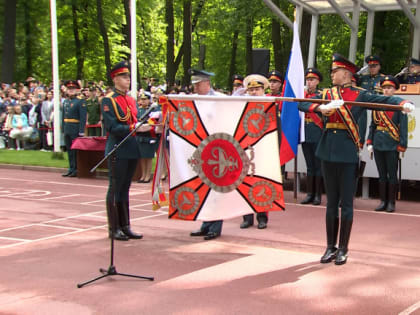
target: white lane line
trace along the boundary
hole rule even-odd
[[[100,225],[84,229],[81,229],[77,231],[72,231],[42,238],[26,241],[25,241],[21,243],[10,244],[8,245],[0,246],[0,249],[4,249],[13,247],[18,246],[24,244],[31,244],[37,242],[54,239],[57,238],[66,236],[78,233],[80,233],[103,228],[107,227],[107,224],[103,225]],[[152,215],[134,219],[131,219],[131,221],[137,221],[144,220],[150,218],[165,215],[163,214],[154,214],[156,215]]]
[[[399,313],[398,315],[407,315],[411,314],[415,311],[419,309],[420,309],[420,301],[416,303]]]
[[[103,206],[104,205],[106,200],[104,199],[98,199],[100,200],[96,200],[84,202],[80,203],[83,205],[91,205],[98,206],[96,205],[94,204],[96,203],[104,203],[104,204],[100,206]]]
[[[54,228],[63,229],[67,229],[79,231],[83,229],[80,228],[77,228],[65,226],[60,225],[46,224],[37,224],[37,226],[51,227]]]
[[[57,185],[65,185],[72,186],[85,187],[104,188],[108,188],[108,184],[106,185],[93,185],[77,183],[69,182],[64,182],[46,181],[40,180],[26,179],[12,178],[8,178],[0,177],[0,180],[17,181],[27,182],[36,183],[41,183]]]
[[[82,196],[79,194],[68,194],[70,195],[66,195],[51,197],[39,199],[36,200],[38,201],[42,201],[56,199],[63,198],[67,198],[71,197]]]
[[[28,239],[17,238],[2,236],[0,236],[0,239],[9,240],[17,241],[22,242],[26,242],[30,240]]]

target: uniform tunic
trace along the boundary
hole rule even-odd
[[[159,143],[160,135],[156,134],[154,130],[154,126],[150,131],[142,132],[138,132],[136,136],[140,152],[141,159],[142,158],[154,158],[156,152],[159,145]],[[139,117],[141,117],[147,110],[147,108],[139,108]],[[153,112],[161,111],[160,107],[156,107],[157,108],[151,111]]]
[[[116,91],[103,98],[101,106],[103,116],[104,126],[108,134],[106,145],[105,154],[107,154],[129,134],[134,129],[137,122],[138,114],[137,106],[135,101],[132,97]],[[112,158],[108,159],[109,173],[109,187],[107,197],[107,201],[112,202],[112,190],[115,194],[115,202],[128,202],[129,198],[129,190],[131,183],[137,164],[137,160],[140,156],[135,135],[128,137],[127,141],[120,146],[115,153],[116,154],[115,177],[115,187],[113,187],[112,168],[111,162]]]
[[[86,123],[86,105],[85,100],[75,97],[76,98],[68,99],[64,100],[63,105],[63,119],[62,124],[63,128],[64,138],[66,149],[68,153],[69,165],[68,173],[75,173],[77,170],[77,155],[76,157],[77,151],[76,150],[72,150],[71,147],[73,140],[77,138],[80,134],[84,134],[85,127]]]

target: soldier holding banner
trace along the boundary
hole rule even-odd
[[[359,159],[364,140],[360,138],[358,121],[359,117],[365,113],[366,107],[346,105],[345,101],[382,103],[400,105],[404,112],[410,112],[415,109],[413,104],[400,98],[372,94],[362,89],[352,87],[351,81],[352,75],[358,71],[358,67],[347,59],[338,54],[334,54],[332,63],[331,76],[333,87],[315,98],[331,100],[328,104],[306,102],[302,105],[310,112],[321,112],[324,117],[324,130],[316,152],[317,157],[320,158],[324,179],[327,197],[326,219],[327,248],[321,259],[321,263],[328,263],[334,260],[336,265],[346,264],[348,253],[348,247],[353,221],[353,199]],[[338,248],[336,247],[339,228],[339,206],[341,206],[340,238]]]
[[[190,69],[189,72],[191,76],[191,82],[194,88],[194,92],[200,95],[224,95],[213,90],[211,86],[210,77],[214,75],[214,73],[209,72],[202,70]],[[197,230],[190,233],[190,236],[204,236],[204,240],[211,240],[216,238],[220,236],[222,230],[223,220],[217,220],[213,221],[206,221],[202,223],[201,227]]]
[[[320,139],[323,128],[322,113],[309,112],[305,112],[305,142],[302,143],[302,148],[307,168],[307,195],[301,202],[301,204],[307,204],[311,203],[318,206],[321,202],[322,190],[322,182],[321,161],[315,156],[316,149]],[[322,74],[315,68],[308,68],[305,72],[306,85],[305,98],[311,98],[320,94],[322,92],[318,89],[318,85],[323,79]],[[306,111],[301,102],[298,106],[299,110]]]
[[[397,187],[398,182],[397,175],[399,156],[406,151],[408,138],[408,121],[407,116],[400,112],[392,111],[380,111],[372,110],[372,116],[367,143],[367,148],[371,156],[374,155],[376,165],[378,170],[379,178],[379,193],[381,202],[375,211],[381,211],[394,212]],[[399,83],[397,79],[390,75],[386,75],[381,82],[381,86],[385,96],[393,96],[395,92],[399,87]]]

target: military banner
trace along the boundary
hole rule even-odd
[[[285,210],[279,156],[279,151],[275,113],[275,99],[270,97],[240,97],[169,95],[168,110],[170,173],[169,217],[175,219],[207,221],[225,219],[256,212]]]

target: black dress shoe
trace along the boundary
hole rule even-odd
[[[213,232],[209,232],[204,236],[204,240],[211,240],[216,238],[220,236],[220,234]]]
[[[327,248],[325,252],[321,258],[320,261],[322,263],[328,263],[335,259],[336,257],[337,252],[337,248],[335,247],[331,248]]]
[[[143,235],[141,234],[139,234],[132,232],[129,226],[125,227],[124,228],[123,226],[122,231],[128,238],[133,239],[142,239],[143,237]]]
[[[244,221],[240,224],[240,228],[243,229],[245,229],[250,227],[254,224],[248,221]]]
[[[138,182],[136,183],[144,183],[144,181],[140,179],[136,181]]]
[[[346,263],[347,259],[347,250],[342,249],[338,249],[336,258],[335,259],[335,264],[338,265],[342,265]]]
[[[190,233],[190,236],[194,237],[197,236],[203,236],[207,234],[208,233],[204,231],[200,229],[201,230],[197,230]]]
[[[77,172],[73,172],[69,174],[68,177],[77,177]]]
[[[257,228],[259,229],[263,229],[267,228],[267,223],[265,222],[259,222]]]
[[[123,233],[120,229],[117,229],[113,234],[113,239],[115,240],[124,241],[128,241],[129,239],[129,237]],[[111,235],[108,236],[111,238]]]

